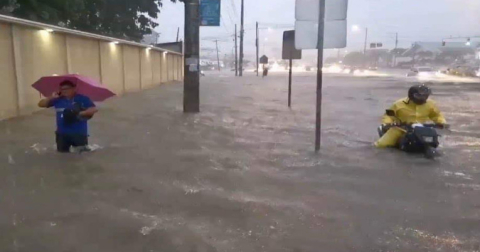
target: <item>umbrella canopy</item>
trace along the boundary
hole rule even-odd
[[[88,97],[93,101],[100,102],[116,95],[107,88],[97,81],[87,77],[75,74],[69,74],[71,75],[53,76],[49,76],[43,77],[33,84],[32,87],[39,91],[43,96],[47,97],[51,95],[55,92],[59,92],[59,84],[65,81],[69,81],[75,84],[76,86],[77,93],[84,95]]]

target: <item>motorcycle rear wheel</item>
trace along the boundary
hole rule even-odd
[[[436,153],[437,153],[435,148],[429,146],[427,147],[426,148],[424,154],[427,159],[434,159],[436,157]]]

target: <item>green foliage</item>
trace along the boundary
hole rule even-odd
[[[348,54],[347,54],[344,59],[344,64],[351,66],[361,66],[366,62],[366,58],[364,54],[359,52],[352,52]]]
[[[8,10],[13,16],[46,23],[65,26],[69,28],[121,38],[130,39],[138,41],[142,39],[144,35],[151,34],[152,30],[159,25],[155,21],[162,5],[162,0],[0,0],[0,10]],[[169,0],[175,3],[176,0]]]

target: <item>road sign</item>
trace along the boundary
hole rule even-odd
[[[318,22],[306,21],[296,21],[295,24],[296,37],[295,42],[295,48],[300,50],[307,49],[317,49],[318,45]],[[334,49],[345,48],[347,44],[347,24],[346,20],[340,20],[338,21],[326,21],[324,31],[324,49]]]
[[[377,44],[375,43],[371,43],[370,46],[371,49],[373,49],[377,47]]]
[[[320,0],[296,0],[296,4],[295,19],[296,17],[295,29],[296,33],[295,44],[296,49],[317,49],[318,45],[318,27],[320,10],[324,10],[325,14],[325,22],[323,38],[324,38],[324,49],[342,48],[346,48],[347,28],[346,18],[347,20],[348,0],[325,0],[325,8],[321,9],[320,8]]]
[[[200,8],[201,26],[220,26],[221,1],[222,0],[201,0],[200,4]]]
[[[268,64],[268,57],[265,55],[263,55],[260,59],[260,64]]]
[[[302,51],[295,48],[295,32],[296,31],[293,30],[289,31],[285,31],[283,35],[283,44],[282,55],[282,59],[286,60],[293,59],[301,59],[302,57]]]
[[[319,18],[320,0],[296,0],[295,17],[297,21],[311,21],[318,22]],[[345,20],[347,18],[348,0],[326,0],[325,4],[325,21]]]

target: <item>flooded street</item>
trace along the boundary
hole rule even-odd
[[[373,148],[381,115],[394,101],[404,97],[416,78],[407,78],[402,74],[377,74],[357,76],[345,74],[326,74],[324,88],[322,149],[320,154],[314,153],[315,73],[294,73],[292,108],[287,107],[287,74],[273,73],[265,79],[248,73],[242,78],[234,78],[232,72],[207,72],[201,81],[201,113],[189,115],[182,114],[182,83],[172,83],[138,93],[128,94],[100,105],[100,112],[91,122],[91,142],[96,150],[92,153],[60,155],[54,151],[54,111],[42,111],[33,115],[0,122],[0,252],[45,251],[160,252],[252,251],[292,252],[343,251],[368,252],[417,251],[474,252],[480,249],[480,81],[436,80],[431,83],[433,96],[452,127],[450,131],[442,131],[441,157],[433,161],[391,149],[381,150]]]

